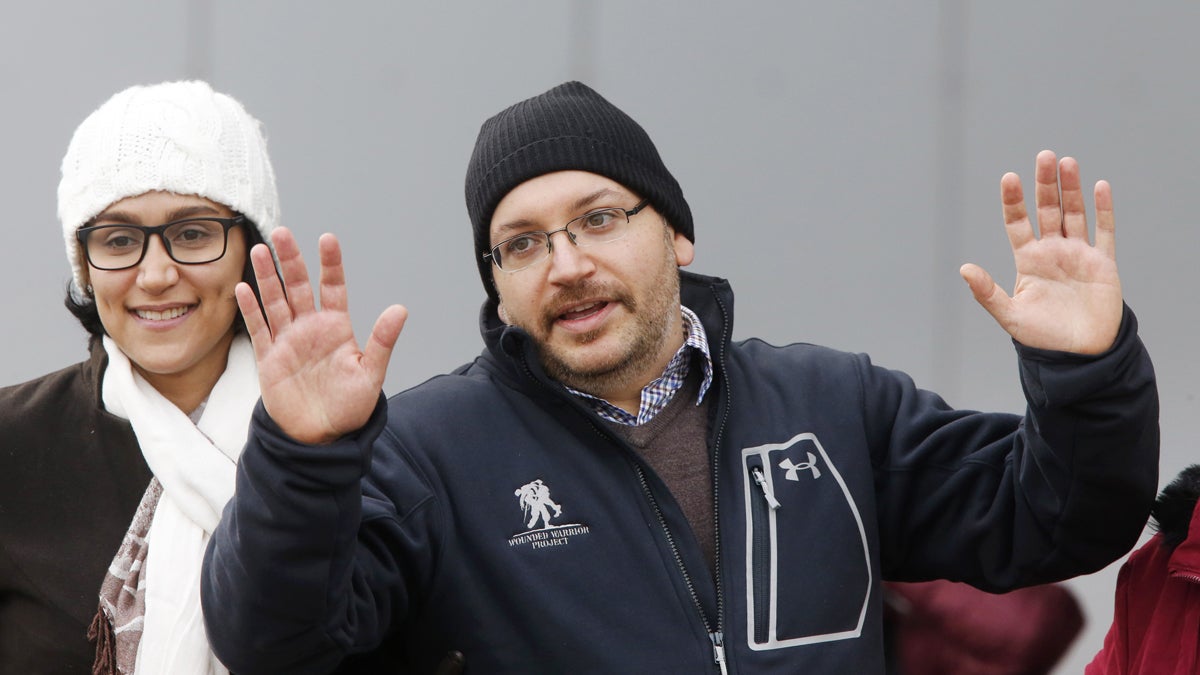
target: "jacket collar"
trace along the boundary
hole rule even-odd
[[[1169,572],[1172,576],[1184,576],[1189,577],[1200,582],[1200,502],[1198,502],[1192,514],[1186,539],[1178,545],[1171,555],[1168,566]]]
[[[103,374],[107,366],[108,356],[100,338],[94,337],[89,340],[89,357],[82,370],[83,382],[89,397],[90,402],[94,403],[97,408],[103,410],[102,393]]]

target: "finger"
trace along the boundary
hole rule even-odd
[[[1073,158],[1065,157],[1059,163],[1059,177],[1061,188],[1063,226],[1063,234],[1067,237],[1088,240],[1088,235],[1086,217],[1086,209],[1081,187],[1078,162]]]
[[[1062,236],[1062,213],[1059,194],[1059,187],[1056,155],[1050,150],[1043,150],[1037,155],[1035,173],[1035,199],[1038,229],[1041,237],[1052,236]]]
[[[321,236],[319,240],[320,270],[320,298],[322,310],[331,310],[344,312],[348,311],[348,295],[345,283],[345,277],[339,242],[334,235],[327,233]]]
[[[969,287],[976,301],[1007,331],[1011,333],[1008,329],[1012,300],[1003,289],[996,284],[990,274],[977,265],[969,263],[960,267],[960,274]]]
[[[271,238],[279,261],[280,271],[286,291],[288,305],[293,316],[314,311],[314,299],[308,273],[298,245],[292,233],[286,227],[279,227],[271,232]],[[268,315],[273,321],[273,316]]]
[[[1017,174],[1010,172],[1004,175],[1001,180],[1001,191],[1003,214],[1006,232],[1014,252],[1034,239],[1032,227],[1027,214],[1021,182]]]
[[[276,335],[292,322],[292,314],[276,270],[271,251],[265,244],[258,244],[251,249],[250,254],[255,273],[255,277],[262,305],[271,333]]]
[[[377,320],[367,341],[364,350],[364,366],[377,384],[381,386],[395,345],[407,319],[407,309],[401,305],[393,305],[384,310]]]
[[[1115,222],[1111,189],[1107,181],[1101,180],[1096,183],[1094,191],[1094,199],[1096,211],[1096,236],[1095,247],[1111,258],[1115,259]]]
[[[235,288],[235,297],[246,327],[247,332],[252,342],[257,360],[261,361],[265,356],[272,339],[269,327],[263,315],[253,290],[246,282],[240,282]]]

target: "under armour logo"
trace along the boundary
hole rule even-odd
[[[811,470],[813,479],[819,478],[821,474],[820,470],[816,465],[816,457],[812,452],[807,453],[808,461],[807,463],[794,464],[790,458],[786,458],[777,466],[786,470],[785,479],[792,481],[799,481],[798,470]]]

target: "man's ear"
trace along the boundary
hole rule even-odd
[[[694,244],[682,234],[673,231],[672,244],[674,249],[676,262],[679,267],[684,267],[690,264],[694,258]]]

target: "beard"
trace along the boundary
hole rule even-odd
[[[672,247],[668,245],[662,270],[645,287],[647,292],[640,299],[618,284],[587,281],[560,291],[549,306],[561,307],[596,297],[605,297],[622,305],[630,317],[620,325],[572,336],[567,344],[553,343],[548,339],[559,316],[548,311],[541,317],[538,333],[531,332],[537,342],[541,364],[550,377],[573,389],[603,398],[608,392],[622,391],[636,384],[640,389],[662,373],[648,373],[661,359],[669,360],[671,355],[663,353],[674,332],[681,330],[682,320],[679,305],[680,281]],[[609,354],[589,355],[578,349],[596,341],[606,333],[616,331],[615,347]]]

